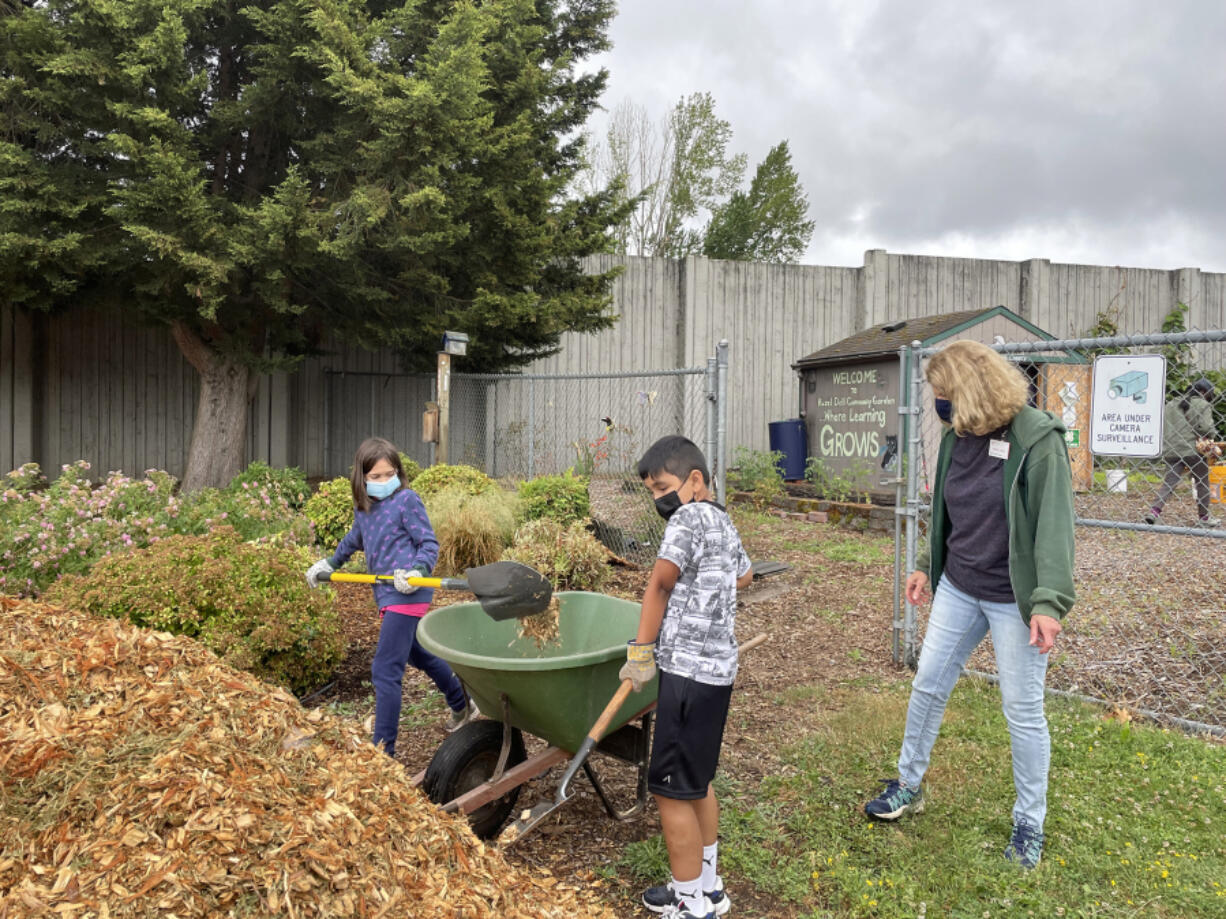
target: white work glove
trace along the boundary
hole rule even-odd
[[[397,569],[394,573],[394,585],[396,590],[405,594],[411,594],[420,588],[410,584],[408,580],[411,577],[419,578],[429,576],[418,568],[414,568],[409,570]]]
[[[619,680],[629,679],[635,692],[639,691],[656,676],[657,672],[655,661],[656,642],[638,643],[630,640],[627,644],[627,661],[619,672]]]
[[[319,575],[334,573],[334,569],[328,559],[321,559],[309,567],[306,572],[306,579],[309,587],[314,588],[319,587],[322,582],[318,578]]]

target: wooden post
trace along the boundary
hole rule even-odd
[[[437,381],[438,409],[438,439],[436,451],[436,463],[445,465],[448,461],[449,421],[451,355],[441,350],[438,354]]]

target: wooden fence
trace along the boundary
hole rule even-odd
[[[1189,268],[1166,270],[1055,264],[1041,258],[1018,262],[912,256],[869,250],[860,268],[602,256],[590,260],[595,271],[617,264],[626,266],[614,289],[615,327],[594,335],[566,334],[560,354],[531,366],[531,373],[623,372],[701,366],[721,338],[731,342],[729,445],[766,449],[768,421],[796,416],[799,396],[792,361],[870,326],[933,314],[1003,305],[1058,337],[1081,335],[1103,315],[1112,315],[1122,332],[1156,331],[1177,302],[1188,303],[1190,328],[1226,328],[1226,275]],[[75,459],[88,459],[98,477],[115,468],[134,474],[155,466],[182,475],[199,390],[194,372],[181,356],[165,328],[140,325],[121,314],[70,312],[48,318],[5,307],[0,308],[0,469],[34,460],[50,472]],[[327,382],[338,372],[397,374],[395,355],[338,344],[327,355],[305,361],[298,373],[264,376],[250,410],[248,458],[301,467],[309,476],[338,474],[336,458],[353,445],[327,445]],[[419,385],[373,405],[350,406],[346,411],[367,413],[371,432],[396,430],[407,453],[426,456],[417,434],[424,389]]]

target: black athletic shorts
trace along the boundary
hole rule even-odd
[[[709,685],[661,671],[651,756],[648,774],[648,787],[651,792],[666,798],[682,800],[697,800],[705,797],[716,772],[732,689],[731,685]]]

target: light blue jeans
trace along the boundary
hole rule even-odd
[[[1016,796],[1013,812],[1014,822],[1022,819],[1041,831],[1045,819],[1047,786],[1050,761],[1050,738],[1044,708],[1044,689],[1048,657],[1029,644],[1030,633],[1015,602],[1004,603],[977,600],[955,586],[946,576],[938,583],[910,697],[904,738],[898,764],[900,781],[916,789],[924,777],[950,694],[968,657],[991,629],[1004,712],[1011,737],[1013,771]]]

